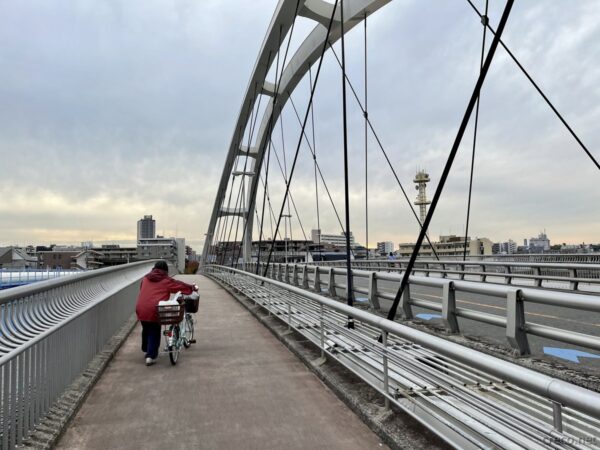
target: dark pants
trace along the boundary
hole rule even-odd
[[[161,325],[157,322],[153,322],[141,321],[142,327],[142,351],[147,354],[144,356],[154,359],[158,356],[161,339]]]

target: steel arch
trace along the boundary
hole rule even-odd
[[[280,0],[276,8],[251,76],[233,134],[214,204],[205,240],[202,258],[202,263],[207,263],[210,249],[213,243],[215,227],[219,218],[226,215],[244,215],[248,223],[243,238],[243,256],[245,261],[249,261],[251,256],[251,242],[254,218],[252,212],[255,207],[260,174],[269,137],[269,124],[275,124],[295,88],[312,66],[319,59],[327,34],[327,27],[333,11],[333,4],[320,0],[290,0]],[[285,67],[278,87],[266,78],[281,44],[280,39],[287,34],[297,16],[313,19],[318,23],[301,44]],[[253,160],[249,172],[253,173],[248,194],[248,206],[244,212],[224,210],[224,201],[236,158],[247,154]],[[344,0],[344,34],[366,18],[392,0]],[[249,149],[241,142],[255,104],[260,95],[266,95],[270,97],[265,109],[255,141],[255,145]],[[329,37],[329,44],[335,43],[341,36],[340,12],[339,7],[335,14]],[[278,94],[275,99],[275,88]]]

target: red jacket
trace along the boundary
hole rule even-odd
[[[155,268],[142,279],[140,290],[136,306],[136,312],[137,316],[140,321],[158,322],[158,319],[156,307],[159,301],[168,300],[171,294],[180,291],[185,295],[192,294],[194,287],[191,285],[171,278],[166,271]]]

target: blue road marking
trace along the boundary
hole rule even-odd
[[[355,300],[360,303],[368,302],[368,298],[366,297],[355,297]]]
[[[429,320],[441,318],[441,315],[437,314],[421,313],[420,313],[416,315],[416,317],[425,320]]]
[[[589,358],[600,359],[600,355],[590,353],[578,350],[572,349],[559,348],[549,347],[543,347],[543,352],[548,355],[567,360],[571,361],[579,364],[580,362],[578,358],[581,357]]]

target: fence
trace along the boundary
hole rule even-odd
[[[422,332],[287,283],[222,266],[205,266],[205,273],[251,299],[283,322],[303,335],[321,349],[321,355],[333,358],[382,394],[387,404],[394,403],[456,448],[598,448],[597,436],[600,432],[600,394]],[[345,325],[348,317],[353,317],[357,328],[349,330]],[[300,286],[309,278],[297,278]]]
[[[152,260],[97,270],[11,289],[0,292],[0,374],[2,390],[0,394],[0,414],[1,448],[6,449],[20,445],[69,384],[79,375],[113,335],[121,328],[133,312],[138,290],[138,282],[151,266]]]
[[[447,330],[457,334],[459,330],[458,317],[505,328],[508,343],[522,355],[530,354],[528,335],[533,335],[593,349],[600,350],[600,338],[596,336],[530,322],[525,319],[525,303],[531,303],[577,309],[596,313],[600,312],[600,295],[594,295],[571,292],[562,292],[497,284],[490,284],[459,280],[412,275],[409,279],[409,284],[400,301],[399,312],[404,319],[413,319],[413,306],[441,313],[441,318]],[[346,290],[346,269],[334,267],[292,264],[272,264],[267,272],[268,277],[320,293],[325,285],[329,295],[334,298],[338,296],[338,290]],[[401,280],[401,275],[393,272],[371,271],[352,269],[353,295],[359,294],[364,295],[373,309],[379,310],[381,299],[392,301]],[[456,293],[472,293],[501,299],[506,305],[506,316],[493,314],[456,306]],[[411,297],[411,287],[417,286],[439,288],[441,302],[419,299]],[[378,281],[386,281],[392,283],[386,292],[378,288]],[[256,262],[246,267],[249,272],[256,272]],[[365,280],[368,284],[368,288],[359,286],[356,280]],[[341,283],[336,281],[336,275],[345,281]],[[264,267],[262,263],[259,272],[263,273]]]
[[[471,260],[466,261],[446,260],[417,260],[412,273],[435,277],[503,284],[536,287],[549,287],[555,289],[560,289],[587,292],[600,292],[600,264],[568,263],[521,262],[507,259],[503,261]],[[408,261],[402,260],[356,260],[351,263],[353,268],[369,270],[400,272],[406,268]],[[315,263],[322,267],[345,267],[345,261],[331,261]]]

